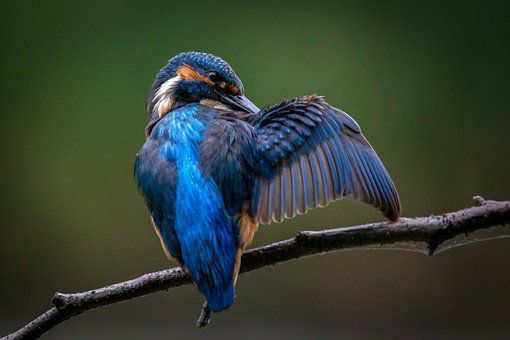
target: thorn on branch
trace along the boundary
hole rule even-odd
[[[432,241],[428,241],[427,243],[429,251],[427,255],[429,256],[433,256],[439,245],[439,242],[438,242],[434,240],[430,240]]]
[[[482,206],[486,204],[486,200],[482,197],[478,195],[474,196],[473,197],[473,201],[476,206]]]

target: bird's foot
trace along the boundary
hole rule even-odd
[[[202,307],[201,312],[197,321],[196,326],[198,328],[204,328],[209,324],[212,313],[212,312],[208,306],[207,302],[204,302],[203,306]]]

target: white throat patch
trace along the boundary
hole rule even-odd
[[[168,80],[162,84],[154,96],[152,102],[155,103],[153,108],[153,112],[157,112],[158,116],[161,117],[173,107],[175,103],[174,91],[178,83],[182,78],[178,75]]]

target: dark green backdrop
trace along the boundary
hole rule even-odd
[[[156,72],[173,54],[190,50],[211,52],[227,59],[244,82],[248,96],[261,107],[284,97],[316,93],[353,115],[381,156],[400,191],[405,216],[418,216],[458,209],[470,205],[472,195],[479,194],[492,199],[510,199],[510,113],[510,49],[509,10],[504,1],[412,2],[275,2],[260,3],[176,2],[14,1],[1,6],[1,143],[0,334],[12,331],[47,308],[53,291],[73,292],[97,287],[170,266],[150,225],[148,213],[133,184],[133,158],[144,140],[146,94]],[[194,287],[186,287],[84,314],[56,328],[47,338],[73,339],[218,337],[227,338],[284,338],[337,337],[348,338],[441,337],[475,338],[483,336],[502,337],[510,331],[508,312],[510,305],[510,240],[497,240],[450,251],[432,258],[413,253],[393,251],[353,251],[306,259],[243,275],[238,285],[238,300],[232,309],[214,317],[212,327],[202,332],[193,328],[202,300]],[[342,226],[381,220],[377,212],[354,202],[340,202],[283,224],[260,228],[255,244],[259,245],[285,238],[302,229]]]

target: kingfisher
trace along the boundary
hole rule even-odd
[[[189,272],[211,311],[219,312],[232,306],[243,252],[251,242],[260,224],[278,223],[345,197],[350,197],[378,209],[391,221],[396,221],[400,214],[400,201],[395,185],[377,154],[362,133],[356,121],[343,111],[328,104],[322,96],[312,95],[287,99],[260,109],[246,97],[243,84],[229,64],[221,58],[207,53],[185,52],[170,59],[157,75],[150,89],[147,100],[148,123],[145,129],[146,141],[137,155],[134,168],[135,180],[150,212],[152,223],[167,256],[175,259],[182,268]]]

